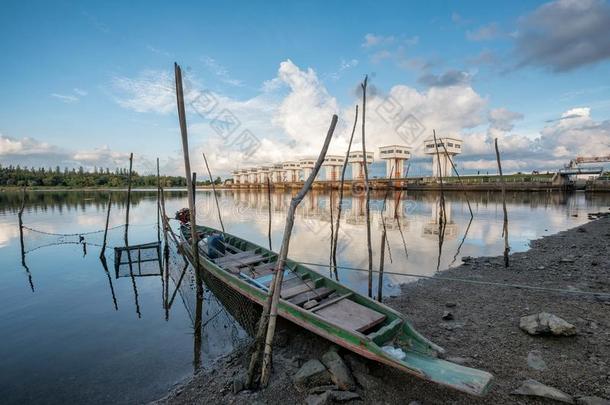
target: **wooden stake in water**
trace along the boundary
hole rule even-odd
[[[373,258],[371,240],[370,208],[370,191],[368,174],[368,170],[366,150],[365,128],[366,118],[366,93],[368,76],[366,76],[361,86],[363,94],[362,121],[362,144],[364,172],[365,188],[366,201],[365,206],[366,229],[367,237],[368,266],[369,270],[368,277],[368,293],[369,299],[373,297],[372,287],[373,273]]]
[[[212,188],[214,196],[217,209],[218,217],[221,228],[224,234],[225,230],[224,225],[222,219],[221,212],[218,199],[216,192],[214,181],[209,167],[205,153],[202,153],[206,167],[208,173]]]
[[[156,160],[157,178],[157,235],[157,239],[160,243],[161,238],[160,237],[160,184],[160,176],[159,163],[159,159],[157,156]]]
[[[128,237],[129,217],[131,201],[131,197],[132,175],[133,153],[130,153],[129,164],[128,183],[127,198],[126,209],[125,232],[124,237],[126,247],[128,244]]]
[[[495,137],[495,149],[496,155],[500,178],[501,183],[503,211],[503,230],[502,234],[504,238],[504,261],[505,267],[509,267],[509,253],[510,249],[508,239],[508,218],[506,204],[506,199],[505,184],[501,164],[501,160],[499,151],[498,146],[498,141]]]
[[[24,245],[23,226],[23,222],[22,218],[25,206],[25,187],[22,187],[21,199],[21,203],[20,208],[18,212],[18,217],[20,237],[20,244],[22,260],[22,263],[25,263],[25,249]]]
[[[268,211],[268,236],[269,250],[272,250],[272,239],[271,235],[272,217],[272,212],[271,191],[271,186],[269,176],[267,176],[266,181],[267,185],[267,189]]]
[[[255,349],[250,362],[247,378],[246,385],[251,387],[254,377],[255,370],[259,361],[260,353],[264,342],[264,349],[261,376],[261,385],[266,386],[268,382],[270,374],[272,344],[274,335],[280,295],[284,271],[296,209],[306,194],[310,189],[320,169],[325,157],[337,123],[338,117],[333,115],[329,129],[321,151],[312,172],[297,195],[292,199],[287,213],[285,226],[282,243],[279,255],[276,263],[274,275],[270,285],[267,299],[264,305],[255,341]]]
[[[197,247],[198,239],[196,228],[196,216],[194,198],[194,187],[191,176],[191,169],[189,155],[188,138],[183,89],[181,67],[175,62],[175,77],[178,115],[181,133],[182,145],[187,186],[189,210],[190,229],[191,233],[191,247],[196,269],[196,274],[199,275],[199,256]]]
[[[337,256],[337,248],[341,215],[343,202],[344,190],[343,190],[345,178],[345,174],[348,162],[352,144],[357,124],[358,116],[358,105],[356,105],[354,123],[347,150],[346,155],[342,169],[341,179],[339,187],[339,197],[337,214],[335,226],[335,235],[332,241],[333,244],[332,249],[332,266],[331,270],[334,274],[336,280],[338,281]]]
[[[377,298],[379,302],[382,302],[383,280],[384,267],[385,259],[385,245],[387,241],[387,229],[385,221],[384,214],[386,206],[389,193],[390,187],[387,187],[385,192],[381,211],[380,213],[382,225],[381,244],[380,255],[380,259],[378,281],[378,289]],[[392,166],[390,171],[390,175],[389,179],[391,183],[393,173],[395,168]],[[388,252],[390,255],[390,261],[392,261],[391,258],[389,243],[388,246]]]
[[[104,257],[105,253],[106,246],[107,240],[107,235],[109,224],[109,220],[111,205],[111,194],[109,194],[108,198],[107,209],[107,213],[106,217],[104,234],[103,238],[103,242],[100,254],[100,258]]]

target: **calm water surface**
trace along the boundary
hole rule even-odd
[[[247,341],[247,335],[210,292],[206,291],[201,307],[202,327],[198,332],[193,327],[198,305],[195,297],[192,271],[183,272],[183,261],[176,255],[172,255],[165,278],[157,262],[148,262],[131,274],[124,266],[115,271],[113,248],[106,249],[107,266],[98,258],[102,233],[84,234],[104,228],[108,192],[29,192],[24,215],[24,239],[25,259],[22,264],[17,213],[20,203],[19,193],[0,193],[0,329],[3,335],[0,350],[0,397],[3,403],[108,403],[144,402],[162,396],[176,382]],[[443,231],[438,222],[440,207],[438,194],[410,192],[402,195],[390,195],[384,207],[383,195],[374,195],[371,203],[374,262],[377,267],[381,231],[384,221],[388,230],[389,253],[386,257],[386,272],[431,275],[438,270],[460,264],[463,256],[499,255],[502,251],[502,207],[498,193],[478,193],[468,195],[475,216],[471,224],[467,202],[461,194],[446,195],[445,211],[448,222]],[[530,240],[586,222],[588,212],[608,210],[610,195],[517,193],[508,195],[510,245],[513,251],[526,250]],[[299,208],[290,250],[292,259],[328,265],[329,256],[331,205],[336,216],[337,195],[313,193],[307,196]],[[266,193],[225,191],[220,196],[223,219],[227,231],[266,246],[269,204]],[[343,205],[338,259],[341,265],[367,268],[364,198],[347,195]],[[130,245],[157,241],[155,192],[137,191],[132,195]],[[111,247],[124,245],[125,193],[114,192],[110,222],[109,243]],[[290,194],[272,193],[271,198],[273,248],[278,251]],[[198,222],[217,226],[216,208],[208,191],[197,194]],[[367,273],[340,269],[340,281],[365,294]],[[399,292],[399,284],[414,278],[389,273],[384,279],[384,295],[391,295]],[[186,205],[185,192],[173,191],[165,197],[169,215]],[[315,267],[318,271],[328,274],[328,267]],[[79,233],[87,244],[85,250]]]

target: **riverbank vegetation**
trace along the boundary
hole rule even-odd
[[[62,169],[58,166],[54,168],[30,168],[10,165],[6,167],[0,166],[0,187],[51,187],[74,188],[92,188],[127,187],[129,174],[127,169],[119,168],[112,171],[108,168],[96,168],[92,171],[87,171],[82,167],[70,169],[66,168]],[[157,188],[157,175],[141,175],[133,170],[132,175],[132,187]],[[181,176],[160,176],[160,182],[163,187],[186,187],[186,179]],[[198,185],[210,185],[210,180],[198,182]],[[213,183],[219,184],[223,181],[218,176]]]

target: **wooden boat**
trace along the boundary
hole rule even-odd
[[[337,282],[294,261],[287,259],[279,307],[280,316],[351,351],[424,379],[474,395],[484,395],[488,389],[492,378],[491,373],[458,365],[438,358],[445,351],[418,333],[402,314],[380,303],[361,295]],[[272,251],[230,234],[206,226],[198,226],[200,264],[208,276],[251,301],[261,305],[265,302],[278,255]],[[189,260],[193,260],[190,245],[190,229],[188,225],[181,225],[181,233]]]

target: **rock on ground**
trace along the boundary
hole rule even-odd
[[[576,404],[581,405],[610,405],[610,400],[605,399],[600,397],[592,396],[583,396],[585,397],[580,397],[576,399]]]
[[[542,312],[537,314],[521,317],[520,322],[520,328],[528,333],[532,335],[545,334],[552,334],[558,336],[572,336],[576,334],[576,327],[557,316],[546,312]]]
[[[512,393],[516,395],[533,396],[546,398],[570,404],[574,404],[574,401],[572,397],[557,389],[543,384],[535,380],[528,379],[516,390]]]
[[[330,372],[332,381],[342,390],[349,391],[355,389],[355,383],[349,368],[345,364],[342,359],[336,351],[331,349],[322,356],[322,361]]]
[[[317,359],[312,359],[303,364],[294,376],[295,385],[301,388],[307,388],[322,385],[326,385],[331,383],[330,375],[325,366]]]

